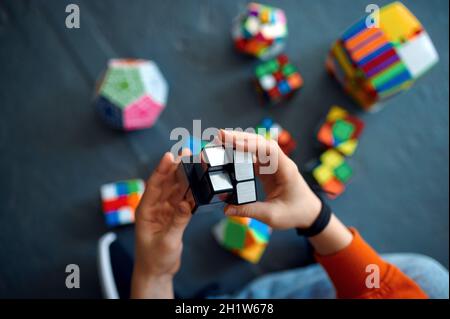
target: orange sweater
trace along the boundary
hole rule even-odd
[[[334,284],[338,298],[361,298],[365,299],[374,298],[427,298],[427,296],[415,282],[404,274],[395,266],[386,262],[366,243],[355,229],[350,229],[354,236],[350,245],[342,250],[333,255],[323,256],[316,255],[316,259],[325,269]],[[374,271],[366,272],[366,268],[370,263],[379,266],[379,288],[368,288],[366,285],[366,278]]]

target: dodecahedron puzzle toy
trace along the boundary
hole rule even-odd
[[[358,144],[358,140],[364,128],[364,122],[355,116],[351,115],[344,109],[338,106],[332,106],[327,116],[325,121],[319,129],[317,136],[318,141],[328,148],[335,148],[345,156],[349,156],[353,154]]]
[[[193,212],[200,206],[220,202],[226,202],[238,205],[253,202],[257,199],[254,169],[253,164],[253,157],[251,153],[243,152],[226,148],[224,146],[211,143],[207,144],[198,156],[188,156],[182,157],[177,173],[177,178],[185,197],[194,207]]]
[[[256,79],[255,79],[257,91],[259,92],[264,102],[268,102],[272,104],[275,104],[281,101],[286,100],[293,96],[293,94],[301,88],[303,84],[303,79],[295,66],[289,62],[287,55],[279,55],[278,57],[262,62],[256,67],[255,72]]]
[[[103,77],[98,85],[97,94],[95,102],[97,111],[102,119],[112,127],[128,131],[152,127],[167,103],[168,86],[166,81],[156,64],[152,61],[144,60],[113,59],[109,61],[107,69]]]
[[[245,12],[237,17],[233,23],[232,32],[232,36],[234,43],[236,49],[240,52],[263,59],[267,59],[275,56],[283,50],[287,36],[287,24],[285,14],[283,10],[273,7],[256,3],[249,3]]]
[[[135,212],[145,188],[145,184],[143,180],[139,179],[132,179],[108,184],[102,185],[100,190],[101,194],[103,212],[107,226],[112,227],[129,224],[133,223],[135,218]]]
[[[373,20],[374,16],[365,17],[349,28],[333,45],[326,63],[327,69],[338,81],[347,93],[353,97],[364,109],[369,110],[377,109],[381,102],[408,88],[421,76],[438,62],[439,58],[431,39],[417,18],[400,2],[394,2],[379,9],[379,26],[372,24],[378,20]]]
[[[334,149],[329,149],[322,154],[319,161],[312,171],[312,175],[325,193],[331,198],[335,198],[340,195],[345,191],[345,184],[349,181],[353,174],[353,171],[346,161],[344,156]]]
[[[267,139],[273,139],[277,141],[280,147],[285,154],[289,156],[296,148],[296,142],[288,131],[282,128],[279,124],[274,122],[272,118],[266,117],[261,122],[261,123],[256,126],[256,133],[262,135]]]
[[[265,250],[269,240],[271,232],[271,228],[267,225],[255,219],[242,217],[227,217],[220,221],[213,229],[213,233],[217,241],[225,248],[244,259],[252,263],[258,263],[262,256]]]

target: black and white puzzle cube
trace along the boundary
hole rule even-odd
[[[238,205],[255,202],[257,198],[253,160],[253,154],[248,152],[243,152],[211,143],[206,145],[198,156],[189,156],[183,157],[177,172],[177,178],[185,198],[194,206],[193,213],[199,206],[221,202],[225,202]]]

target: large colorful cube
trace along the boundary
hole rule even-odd
[[[240,52],[263,59],[267,59],[275,56],[283,50],[287,36],[287,24],[285,14],[283,10],[273,7],[256,3],[249,3],[245,12],[239,15],[234,21],[232,29],[232,36],[234,43],[236,49]]]
[[[364,122],[356,116],[351,115],[344,109],[338,106],[332,106],[327,116],[325,121],[319,129],[317,136],[318,141],[323,144],[327,148],[334,148],[346,156],[352,155],[357,147],[359,138],[364,128]]]
[[[145,188],[145,184],[143,180],[139,179],[132,179],[108,184],[102,185],[100,190],[102,202],[102,206],[106,224],[109,227],[114,227],[133,223],[135,219],[135,212]]]
[[[394,2],[381,8],[379,12],[379,26],[369,23],[374,16],[365,17],[352,26],[333,44],[326,63],[327,69],[337,80],[348,94],[365,110],[374,110],[379,108],[385,100],[410,87],[419,78],[438,62],[439,58],[435,48],[428,34],[415,16],[401,2]]]
[[[127,131],[149,128],[153,126],[166,105],[168,93],[168,85],[164,77],[158,67],[153,61],[143,60],[114,59],[109,61],[107,69],[97,88],[97,95],[95,100],[96,108],[101,117],[106,123],[115,128]]]
[[[298,90],[303,86],[303,80],[297,69],[289,60],[287,56],[283,54],[275,58],[262,62],[256,67],[255,72],[256,79],[255,80],[257,89],[264,101],[274,104],[290,98]]]
[[[343,155],[334,149],[329,149],[322,154],[319,161],[312,171],[312,175],[322,189],[329,197],[334,199],[345,191],[345,185],[351,178],[353,174],[352,168],[347,163]]]
[[[270,239],[271,229],[269,226],[255,219],[243,217],[227,217],[220,221],[213,229],[213,233],[216,239],[223,247],[244,259],[252,263],[258,263],[262,256]]]
[[[256,133],[261,135],[268,139],[273,139],[277,141],[280,147],[285,154],[289,156],[296,148],[296,142],[289,132],[281,127],[278,123],[274,122],[272,118],[266,116],[261,122],[261,123],[256,126]]]

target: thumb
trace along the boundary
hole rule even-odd
[[[270,226],[272,219],[271,208],[271,204],[266,202],[255,202],[250,204],[240,205],[229,205],[225,207],[225,215],[230,216],[247,217],[256,219],[269,225]]]

